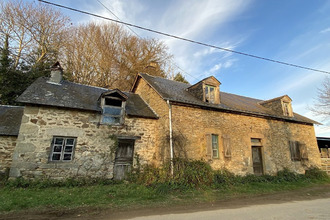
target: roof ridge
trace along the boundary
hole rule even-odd
[[[220,92],[220,96],[221,94],[221,93],[225,93],[231,95],[239,96],[240,97],[252,99],[258,101],[264,101],[264,100],[251,97],[247,96],[240,95],[232,93],[221,91]]]
[[[147,73],[138,73],[141,74],[146,75],[151,77],[156,78],[167,80],[172,82],[181,84],[190,85],[190,82],[189,84],[181,82],[175,80],[169,79],[163,77],[151,75]]]
[[[63,81],[65,82],[78,85],[81,86],[95,88],[105,90],[114,90],[112,89],[108,89],[101,87],[95,86],[84,84],[79,83],[70,81],[68,80],[62,80],[63,83]],[[46,84],[47,83],[49,83],[47,80]],[[62,85],[61,83],[58,85]],[[54,84],[52,83],[50,83],[50,84]],[[43,76],[42,78],[44,78]]]
[[[258,104],[270,102],[278,99],[281,99],[286,96],[290,98],[291,99],[288,95],[284,94],[286,95],[284,95],[270,99],[264,100]]]

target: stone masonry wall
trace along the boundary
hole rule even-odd
[[[167,104],[153,88],[151,87],[141,78],[136,89],[135,93],[140,95],[141,98],[155,111],[159,118],[155,123],[155,128],[154,133],[156,142],[155,143],[157,150],[154,160],[153,159],[152,164],[156,165],[160,165],[165,162],[165,160],[169,158],[169,109]]]
[[[174,146],[174,155],[177,156],[198,159],[202,159],[210,162],[211,166],[215,169],[221,169],[225,168],[237,174],[246,175],[244,174],[253,173],[251,138],[260,138],[262,142],[262,150],[264,166],[264,172],[270,174],[274,174],[285,167],[297,172],[303,173],[305,169],[311,166],[320,166],[320,159],[313,126],[266,119],[242,115],[205,110],[198,108],[172,105],[172,122]],[[140,95],[159,116],[155,128],[156,146],[158,150],[156,160],[163,161],[169,157],[169,138],[168,113],[169,109],[167,104],[154,89],[149,86],[143,79],[140,79],[135,92]],[[306,144],[309,157],[309,161],[291,161],[289,146],[289,141],[298,141]],[[207,157],[206,144],[206,134],[219,134],[219,149],[220,155],[219,159],[211,159]],[[231,158],[224,157],[222,136],[230,137]]]
[[[302,173],[309,167],[314,166],[320,167],[320,158],[313,126],[265,119],[235,114],[204,110],[203,109],[173,105],[172,110],[173,127],[174,133],[180,133],[186,138],[185,149],[189,158],[199,159],[203,159],[210,162],[211,166],[215,169],[221,169],[225,168],[234,173],[244,175],[249,173],[253,173],[251,143],[251,138],[261,138],[264,166],[264,170],[266,174],[274,174],[285,167],[297,172]],[[306,144],[308,153],[308,161],[291,161],[289,146],[289,141],[298,141]],[[219,149],[220,155],[219,159],[213,159],[207,158],[206,134],[219,134]],[[230,137],[231,158],[224,157],[222,136]]]
[[[6,172],[6,169],[9,169],[11,165],[12,161],[12,156],[16,143],[17,136],[0,136],[0,173],[2,173]]]
[[[126,136],[138,136],[142,138],[135,141],[134,151],[135,155],[139,155],[139,159],[142,164],[152,160],[155,156],[155,139],[153,135],[156,120],[152,119],[136,118],[125,118],[125,124],[121,126],[99,125],[100,113],[49,107],[36,107],[26,106],[24,112],[20,133],[17,140],[17,145],[13,154],[13,161],[10,173],[10,177],[17,177],[22,176],[26,178],[46,177],[60,179],[70,177],[104,177],[111,178],[113,174],[114,155],[113,153],[115,140],[109,137],[113,135]],[[75,137],[77,138],[73,161],[67,162],[52,162],[48,160],[51,152],[51,141],[54,136]]]

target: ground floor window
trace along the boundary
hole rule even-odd
[[[291,160],[294,161],[299,161],[304,159],[308,159],[308,157],[307,148],[305,144],[297,141],[289,141],[290,152],[291,156]]]
[[[53,137],[51,147],[50,161],[69,161],[73,160],[73,156],[75,147],[76,139],[75,137]]]
[[[219,158],[219,148],[218,135],[214,134],[212,134],[212,158]]]

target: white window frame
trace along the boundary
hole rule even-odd
[[[55,136],[52,138],[51,147],[51,151],[49,159],[49,161],[54,162],[69,162],[73,160],[74,156],[76,142],[77,138],[75,137],[65,137]],[[60,156],[59,159],[53,159],[54,155],[58,155]],[[68,156],[66,155],[70,155],[70,159],[69,160],[65,159],[65,156]],[[68,140],[73,140],[72,143],[68,143]],[[71,146],[71,151],[66,151],[70,148]]]
[[[219,135],[215,134],[212,134],[211,136],[212,152],[212,158],[215,159],[219,159]],[[216,142],[215,140],[214,138],[216,138]]]

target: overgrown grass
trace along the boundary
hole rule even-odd
[[[30,209],[36,208],[41,209],[47,209],[51,208],[62,209],[69,209],[79,207],[97,207],[126,208],[152,206],[170,206],[182,204],[212,202],[228,198],[250,195],[255,195],[285,191],[312,186],[318,184],[330,184],[330,178],[323,172],[316,168],[308,170],[305,175],[296,174],[285,169],[274,176],[267,175],[261,176],[248,175],[243,177],[235,175],[225,170],[213,171],[208,164],[202,161],[177,161],[175,165],[175,176],[169,175],[169,167],[158,168],[147,166],[133,172],[128,182],[119,182],[103,179],[70,179],[63,181],[57,181],[49,179],[43,180],[25,180],[20,178],[10,181],[3,181],[0,187],[0,212]]]

